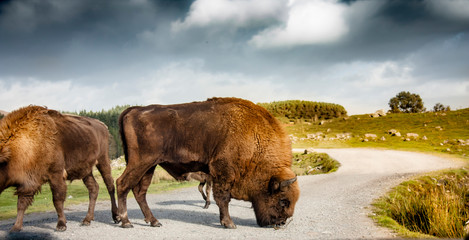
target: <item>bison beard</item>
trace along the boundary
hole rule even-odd
[[[144,107],[132,107],[127,109],[120,115],[119,122],[121,135],[127,162],[127,167],[117,181],[118,205],[119,216],[122,221],[122,227],[132,227],[127,215],[126,199],[128,192],[132,190],[145,218],[152,226],[161,226],[148,207],[146,195],[155,167],[159,164],[176,179],[183,180],[186,173],[200,171],[210,175],[213,182],[213,194],[220,211],[220,223],[227,228],[236,228],[229,214],[228,207],[231,198],[252,202],[258,225],[262,226],[273,225],[283,225],[293,214],[295,205],[299,197],[299,189],[295,174],[291,171],[291,149],[290,140],[278,121],[263,108],[248,101],[235,98],[213,98],[203,102],[172,105],[152,105]]]
[[[11,186],[16,187],[16,195],[18,195],[17,214],[17,219],[11,231],[18,231],[22,230],[24,212],[33,201],[34,194],[40,191],[41,185],[48,182],[52,191],[53,203],[58,215],[57,230],[62,231],[66,230],[66,220],[63,207],[66,196],[66,180],[82,179],[89,192],[89,211],[81,223],[88,226],[94,218],[94,209],[99,186],[93,176],[92,171],[95,165],[102,175],[111,198],[112,212],[113,219],[117,222],[117,206],[115,202],[115,188],[111,173],[110,161],[108,155],[108,140],[109,134],[106,126],[101,122],[97,120],[78,116],[64,115],[56,111],[36,106],[29,106],[12,112],[0,121],[0,193],[6,188]]]

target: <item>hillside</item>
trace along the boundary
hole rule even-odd
[[[286,125],[287,131],[291,134],[293,147],[315,147],[319,148],[340,147],[379,147],[393,149],[419,151],[442,152],[454,154],[469,158],[469,108],[441,113],[428,112],[424,113],[411,113],[389,114],[383,117],[373,118],[368,115],[355,115],[343,118],[337,118],[317,123],[312,123],[304,121],[298,121],[293,124]]]

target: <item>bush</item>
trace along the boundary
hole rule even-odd
[[[337,104],[318,102],[307,101],[297,100],[289,100],[287,101],[281,101],[269,103],[259,103],[257,104],[265,108],[274,116],[278,118],[297,119],[311,119],[312,121],[316,121],[322,119],[328,119],[346,116],[347,112],[343,106]]]
[[[440,103],[436,103],[434,107],[433,106],[433,111],[436,112],[444,112],[452,110],[450,108],[450,106],[444,106],[444,105]]]

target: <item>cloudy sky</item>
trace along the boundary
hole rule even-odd
[[[1,0],[0,5],[0,109],[10,111],[29,104],[44,105],[50,108],[69,111],[109,109],[117,105],[169,104],[204,100],[214,96],[234,96],[248,99],[254,102],[267,102],[294,99],[328,102],[344,105],[349,114],[367,113],[389,108],[388,101],[402,90],[420,94],[428,110],[438,102],[456,109],[469,107],[469,0],[372,0],[203,0],[187,1],[165,0],[69,0]]]

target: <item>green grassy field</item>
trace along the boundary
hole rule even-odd
[[[307,147],[326,148],[349,147],[369,147],[438,153],[446,153],[469,159],[469,108],[443,113],[411,113],[389,114],[385,116],[377,118],[373,118],[368,115],[356,115],[345,118],[338,118],[326,121],[322,124],[314,123],[303,120],[298,120],[293,124],[286,124],[287,131],[294,136],[293,142],[293,147]],[[418,138],[409,138],[410,141],[406,141],[406,137],[407,133],[414,133],[418,134]],[[387,132],[392,129],[400,132],[401,137],[393,136]],[[365,134],[376,134],[376,139],[369,138],[368,141],[364,141]],[[311,133],[320,136],[315,139],[311,139]],[[350,136],[347,140],[344,136]],[[338,134],[341,139],[337,138]]]

